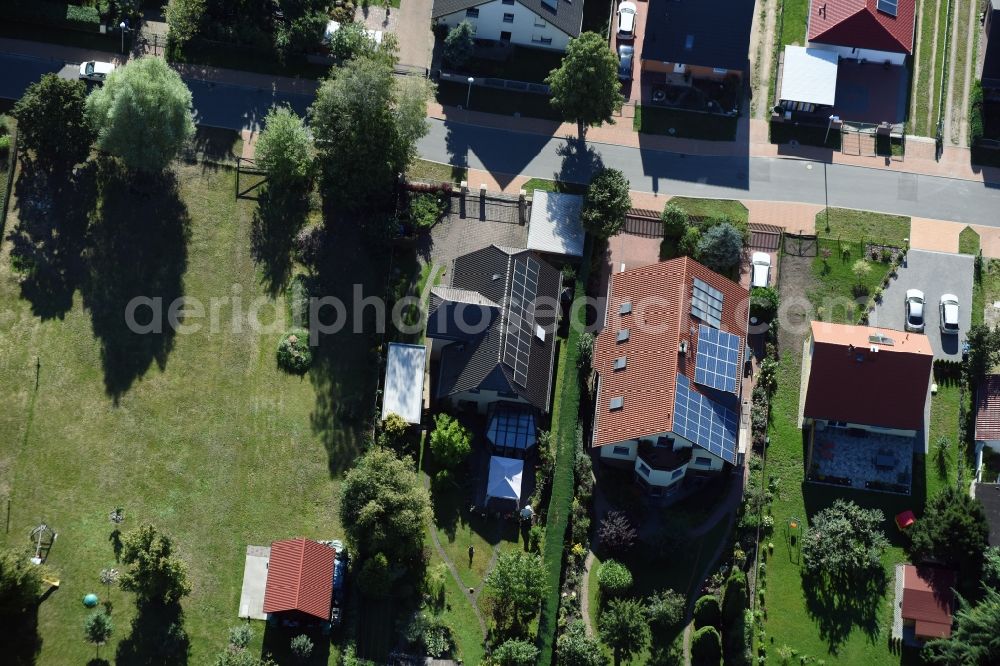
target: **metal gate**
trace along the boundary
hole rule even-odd
[[[871,123],[864,123],[844,121],[841,127],[841,152],[846,155],[871,156],[876,156],[876,132],[878,125]]]
[[[817,235],[787,234],[783,234],[783,244],[785,254],[801,257],[813,257],[817,256]]]

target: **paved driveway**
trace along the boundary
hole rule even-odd
[[[877,307],[871,323],[877,326],[900,330],[904,330],[904,306],[906,289],[914,288],[922,290],[926,300],[925,331],[930,340],[936,359],[961,360],[961,344],[970,328],[973,284],[974,260],[972,256],[919,250],[909,250],[906,265],[900,269],[897,277],[884,292],[882,304]],[[938,305],[940,297],[944,292],[957,295],[960,305],[960,330],[958,335],[940,335]]]

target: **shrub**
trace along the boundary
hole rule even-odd
[[[409,202],[409,218],[414,227],[418,229],[429,229],[440,220],[445,208],[444,203],[438,196],[428,193],[411,195]]]
[[[436,461],[444,467],[451,468],[464,461],[471,451],[471,433],[459,422],[447,414],[442,413],[435,416],[435,428],[430,435],[430,447]]]
[[[651,626],[658,631],[666,631],[677,625],[683,620],[686,600],[683,595],[671,589],[668,589],[648,597],[646,604],[647,617]]]
[[[306,330],[296,328],[288,332],[282,339],[278,346],[277,353],[277,360],[279,367],[292,374],[304,374],[312,364],[312,354],[309,345],[309,335]]]
[[[689,226],[684,232],[677,246],[677,251],[679,256],[694,256],[697,252],[698,245],[701,239],[701,232],[696,226]]]
[[[624,513],[620,511],[610,511],[602,521],[598,533],[600,543],[610,554],[619,555],[631,549],[638,537],[637,531]]]
[[[418,612],[412,618],[403,633],[404,637],[409,643],[418,645],[425,651],[427,655],[435,658],[440,657],[450,650],[452,643],[450,628],[437,617],[424,612]]]
[[[5,155],[9,152],[10,146],[10,135],[6,134],[2,134],[0,137],[0,155]]]
[[[229,629],[229,645],[239,649],[244,649],[249,645],[253,638],[253,628],[248,624],[240,624]]]
[[[49,25],[91,32],[98,32],[100,28],[100,15],[96,7],[87,7],[57,2],[13,2],[5,4],[4,13],[7,18],[33,23]]]
[[[301,634],[292,638],[290,644],[290,648],[293,655],[300,660],[308,659],[312,654],[314,645],[311,639],[306,634]]]
[[[619,596],[627,592],[631,587],[633,583],[633,578],[631,573],[626,566],[614,560],[608,560],[599,567],[597,576],[600,592],[608,597],[614,597]]]
[[[541,525],[536,524],[531,527],[529,531],[529,536],[528,543],[530,552],[539,553],[541,544],[544,542],[544,536],[545,528]]]
[[[779,306],[779,297],[777,291],[771,287],[755,287],[751,289],[750,304],[750,317],[756,317],[759,321],[766,322],[772,321],[776,317]]]
[[[713,595],[706,595],[701,597],[696,601],[694,609],[694,622],[696,628],[709,627],[718,627],[721,619],[721,611],[718,599]]]
[[[577,359],[577,366],[581,373],[589,373],[592,362],[595,337],[592,333],[582,333],[578,340],[577,348],[578,352]]]
[[[738,265],[742,256],[744,240],[742,234],[734,225],[727,221],[713,226],[703,234],[697,244],[696,259],[712,270],[724,274],[731,273]]]
[[[722,657],[721,638],[719,632],[713,627],[707,626],[699,629],[694,633],[691,645],[691,662],[693,666],[718,666]]]
[[[663,224],[663,232],[665,237],[681,237],[687,229],[690,223],[689,216],[680,206],[668,202],[665,207],[661,215],[661,220]]]
[[[461,68],[472,57],[474,50],[474,33],[472,25],[469,21],[464,20],[449,31],[444,41],[444,60],[452,66]]]
[[[983,138],[984,132],[983,109],[983,89],[980,81],[976,80],[973,84],[970,94],[969,123],[969,145],[974,146]]]

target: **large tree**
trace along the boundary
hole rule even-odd
[[[325,180],[325,196],[339,208],[356,213],[388,207],[394,200],[392,195],[398,175],[404,172],[414,156],[416,141],[427,132],[426,105],[431,86],[424,80],[413,77],[395,77],[391,59],[383,55],[366,53],[356,57],[333,69],[329,78],[323,81],[310,110],[310,119],[317,146],[318,158]]]
[[[829,507],[818,512],[813,518],[802,543],[803,574],[818,577],[824,577],[836,587],[842,587],[883,572],[881,556],[889,544],[881,528],[885,515],[878,509],[863,509],[854,503],[838,499]]]
[[[123,535],[121,561],[128,566],[119,579],[119,584],[123,590],[135,592],[137,605],[156,604],[175,604],[192,591],[187,578],[187,565],[174,555],[172,542],[169,537],[160,533],[153,525],[145,524]]]
[[[170,49],[180,49],[189,41],[200,32],[206,11],[206,0],[170,0],[165,7],[165,16],[169,29],[167,39]]]
[[[558,666],[606,666],[607,661],[602,652],[601,647],[597,640],[587,635],[585,623],[581,620],[574,620],[557,639],[556,648],[556,657]]]
[[[602,238],[608,238],[618,233],[624,225],[626,215],[631,206],[631,199],[629,193],[630,183],[622,171],[610,168],[604,168],[595,173],[587,189],[581,214],[582,221],[588,231]]]
[[[639,601],[632,599],[612,599],[599,617],[599,631],[601,638],[613,651],[616,666],[624,660],[630,660],[633,655],[641,651],[649,639],[649,630],[644,607]]]
[[[472,25],[468,20],[464,20],[449,30],[444,42],[443,54],[445,62],[451,66],[461,68],[473,55],[475,46],[474,41],[475,33]]]
[[[164,170],[194,134],[191,93],[176,71],[170,68],[162,58],[148,56],[134,60],[114,70],[103,85],[92,92],[86,102],[88,120],[97,132],[97,144],[100,149],[117,156],[131,169],[143,172],[155,173]]]
[[[381,551],[394,563],[408,560],[420,552],[423,542],[424,526],[430,515],[430,500],[428,491],[421,484],[411,461],[399,459],[392,451],[376,446],[363,455],[345,477],[341,489],[340,514],[341,523],[352,542],[364,557]]]
[[[269,184],[287,190],[300,191],[308,182],[312,165],[312,141],[308,131],[300,117],[286,106],[271,108],[264,120],[264,127],[258,139],[255,151],[255,160],[258,166],[266,172]]]
[[[959,588],[966,593],[974,593],[978,588],[982,572],[984,552],[988,545],[989,530],[982,504],[954,487],[946,487],[928,502],[923,515],[909,530],[910,540],[909,550],[912,560],[916,562],[927,559],[941,563],[960,572]]]
[[[471,451],[471,433],[459,422],[447,414],[442,413],[435,416],[435,427],[430,436],[430,447],[436,461],[446,468],[452,468],[464,461]]]
[[[486,589],[492,604],[493,615],[499,626],[515,633],[537,612],[546,588],[541,560],[538,556],[520,551],[504,552],[499,556],[495,566],[486,578]]]
[[[1000,591],[990,588],[984,588],[984,596],[978,604],[970,605],[963,599],[959,599],[959,609],[955,616],[956,626],[950,637],[931,641],[925,647],[921,655],[925,662],[950,666],[987,666],[1000,663],[1000,634],[997,629],[1000,625]]]
[[[697,247],[696,258],[703,264],[714,271],[723,274],[730,274],[739,264],[743,250],[743,237],[739,230],[729,222],[723,222],[712,227],[700,237]]]
[[[613,114],[620,111],[624,101],[618,76],[618,60],[603,37],[597,33],[585,32],[575,39],[570,40],[564,57],[559,67],[551,72],[546,80],[551,89],[551,103],[563,116],[566,121],[577,123],[579,140],[584,141],[588,127],[613,122]]]
[[[85,160],[89,154],[93,133],[86,120],[86,86],[82,81],[63,79],[49,72],[38,81],[30,85],[15,105],[12,112],[18,121],[18,141],[22,147],[31,151],[42,165],[49,168],[66,168]]]
[[[42,569],[29,561],[29,554],[11,549],[0,549],[0,626],[7,629],[20,620],[29,616],[38,599],[42,584]]]

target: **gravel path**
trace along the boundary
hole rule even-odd
[[[775,66],[774,51],[778,10],[777,0],[757,0],[751,34],[751,68],[752,74],[751,85],[752,89],[751,118],[767,119],[771,103],[769,92],[771,73]]]

